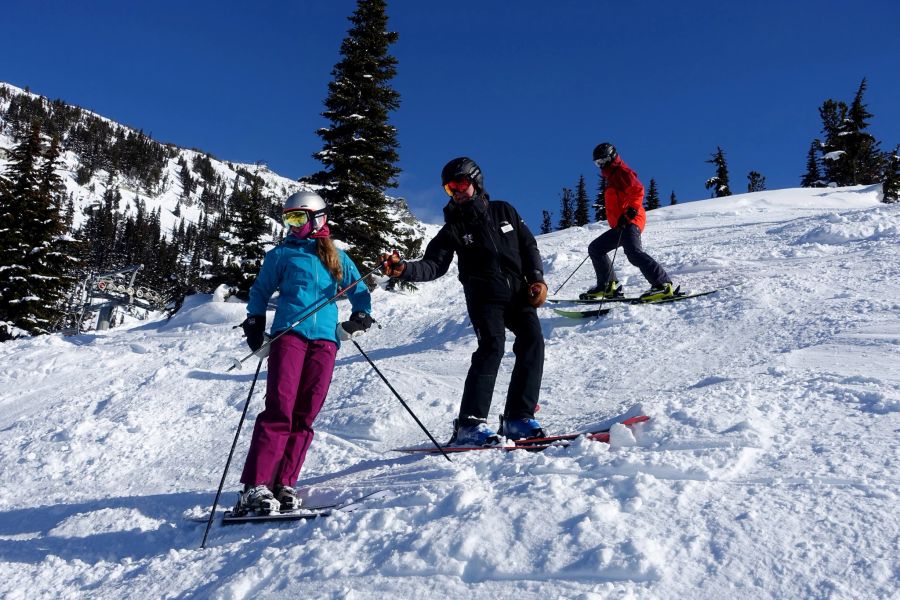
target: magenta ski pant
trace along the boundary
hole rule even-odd
[[[322,407],[331,383],[337,350],[336,342],[325,340],[308,340],[289,332],[273,342],[268,359],[268,372],[265,408],[257,417],[248,454],[240,481],[249,486],[264,484],[271,487],[276,484],[294,486],[314,435],[312,425]]]

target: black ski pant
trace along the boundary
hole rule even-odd
[[[498,371],[505,351],[506,328],[510,330],[516,337],[513,347],[515,361],[508,389],[504,414],[509,419],[533,418],[539,398],[544,358],[544,339],[536,311],[532,306],[514,302],[468,304],[469,316],[478,340],[478,348],[474,353],[465,383],[459,414],[461,424],[471,423],[473,419],[486,419],[489,412]]]
[[[607,254],[614,250],[617,246],[621,246],[628,261],[640,270],[645,279],[654,287],[671,281],[665,270],[648,254],[642,248],[640,228],[634,224],[629,224],[622,228],[618,227],[608,230],[591,242],[588,248],[588,252],[593,264],[597,280],[598,286],[603,287],[610,281],[617,279],[613,266]]]

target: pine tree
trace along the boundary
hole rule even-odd
[[[673,190],[670,195],[670,206],[673,206],[677,204],[677,199],[674,190]]]
[[[748,180],[748,188],[747,190],[749,193],[763,191],[766,189],[765,181],[765,177],[756,171],[750,171],[747,176]]]
[[[865,185],[879,182],[884,165],[883,156],[879,149],[879,143],[871,134],[866,131],[869,125],[868,120],[874,116],[867,108],[863,101],[863,95],[866,89],[866,78],[863,79],[848,112],[849,122],[849,135],[845,137],[848,158],[851,164],[852,180],[853,185]]]
[[[229,218],[227,250],[230,258],[220,273],[221,281],[237,288],[236,296],[246,298],[261,265],[265,252],[264,248],[265,244],[264,236],[268,235],[268,223],[265,216],[268,202],[262,195],[262,180],[256,176],[251,176],[251,184],[249,188],[242,188],[236,185],[229,203]]]
[[[19,336],[23,332],[34,335],[49,332],[61,326],[69,292],[74,280],[72,274],[77,265],[70,252],[73,239],[69,237],[61,209],[63,201],[62,182],[54,170],[59,154],[59,139],[54,137],[42,160],[40,122],[34,121],[28,136],[11,153],[7,177],[0,182],[0,230],[2,234],[0,250],[0,341]]]
[[[660,207],[660,200],[656,182],[652,177],[649,182],[649,186],[647,196],[645,203],[645,210],[653,210]]]
[[[827,183],[840,186],[849,185],[852,180],[852,167],[846,155],[846,145],[843,138],[847,132],[848,114],[848,108],[846,103],[829,99],[824,102],[819,111],[823,126],[824,139],[821,144],[821,151],[823,155],[823,164],[824,176]]]
[[[607,219],[605,204],[605,197],[606,183],[605,178],[599,174],[597,193],[594,204],[595,214],[595,222],[605,222]]]
[[[589,217],[589,204],[584,177],[583,175],[579,177],[576,189],[574,217],[574,224],[578,226],[582,226],[586,225],[590,222]]]
[[[883,203],[895,203],[900,201],[900,145],[898,145],[888,157],[883,184]]]
[[[572,190],[568,188],[563,188],[561,199],[561,214],[557,229],[560,230],[574,226],[574,216],[573,197]]]
[[[821,187],[824,183],[821,178],[818,160],[818,152],[821,146],[820,140],[814,140],[810,146],[807,157],[807,170],[801,181],[801,187]]]
[[[408,237],[388,216],[389,201],[384,194],[385,189],[396,187],[398,152],[397,130],[387,122],[389,113],[399,107],[401,95],[388,85],[396,74],[396,59],[388,53],[389,46],[398,40],[398,34],[387,30],[386,2],[382,0],[358,0],[356,10],[349,19],[352,25],[341,46],[341,59],[333,69],[323,115],[330,123],[316,132],[324,142],[323,149],[314,155],[326,168],[310,177],[309,181],[323,186],[321,191],[331,210],[330,226],[334,236],[350,244],[350,255],[357,260],[370,259],[391,246],[390,240]]]
[[[725,156],[721,147],[717,147],[717,152],[713,154],[711,159],[704,162],[716,165],[716,175],[706,181],[705,185],[706,189],[714,188],[714,197],[724,197],[732,195],[729,185],[729,178]]]
[[[552,222],[552,213],[546,210],[542,210],[542,221],[540,229],[540,233],[543,234],[551,233],[553,231]]]

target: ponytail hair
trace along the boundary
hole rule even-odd
[[[331,274],[337,282],[342,281],[343,275],[339,253],[332,240],[329,236],[316,238],[316,249],[317,255],[324,266]]]

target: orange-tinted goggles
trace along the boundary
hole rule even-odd
[[[471,184],[471,181],[467,178],[463,177],[458,179],[447,182],[443,187],[448,196],[453,196],[453,192],[463,192],[467,190]]]

